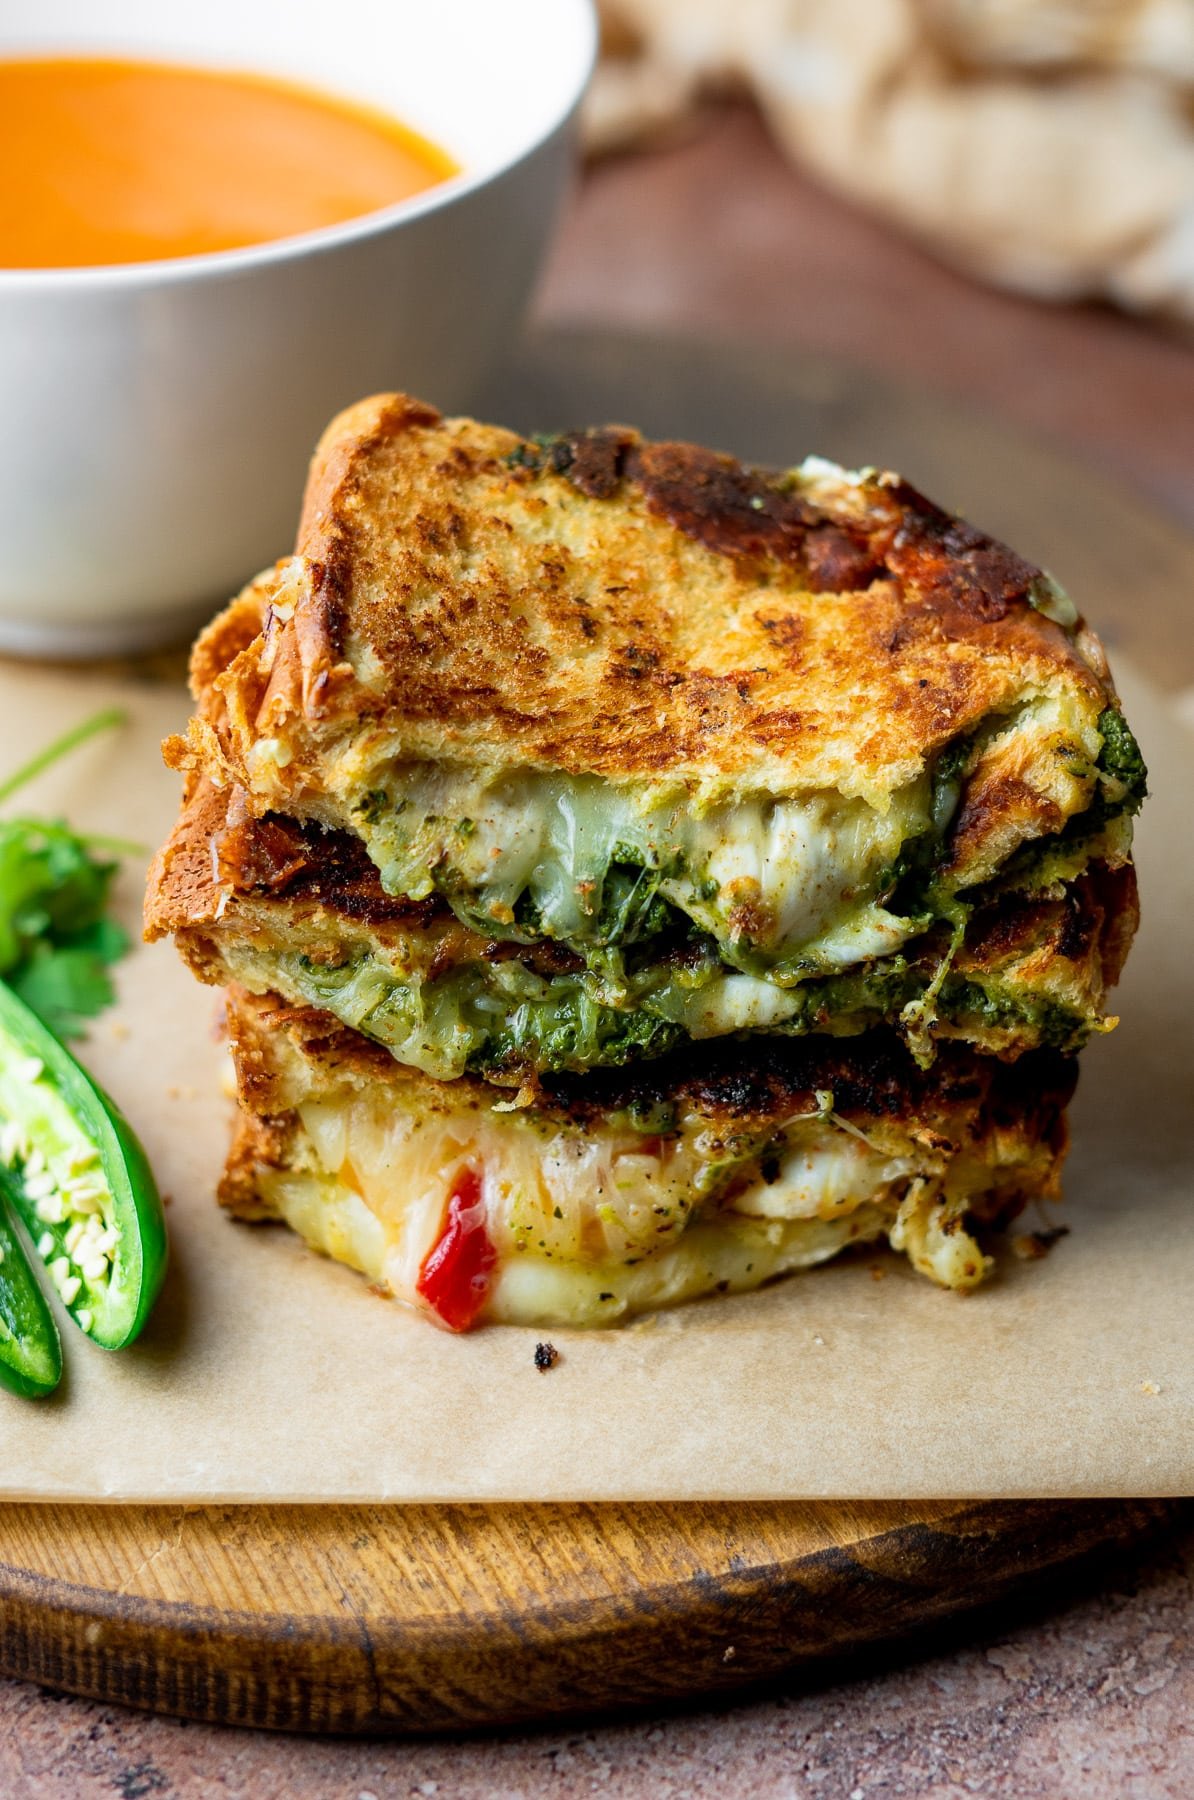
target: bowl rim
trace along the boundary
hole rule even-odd
[[[332,225],[234,249],[128,263],[42,268],[0,269],[0,299],[9,295],[69,294],[131,287],[141,289],[244,275],[288,261],[302,262],[375,238],[476,194],[516,170],[573,121],[589,84],[598,55],[599,33],[596,0],[560,0],[572,6],[580,38],[580,53],[576,76],[556,107],[533,137],[496,164],[470,173],[465,169],[400,202]]]

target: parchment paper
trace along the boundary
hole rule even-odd
[[[533,1368],[534,1332],[498,1326],[456,1339],[369,1291],[360,1276],[312,1256],[283,1228],[234,1225],[211,1198],[229,1126],[212,1026],[217,996],[185,973],[170,945],[138,950],[120,967],[120,1007],[99,1020],[82,1055],[139,1127],[170,1202],[173,1270],[146,1337],[130,1351],[106,1355],[64,1322],[68,1372],[59,1397],[36,1405],[0,1393],[0,1497],[124,1501],[241,1501],[1171,1495],[1194,1491],[1194,853],[1190,830],[1194,739],[1150,689],[1119,671],[1126,704],[1151,765],[1154,791],[1138,833],[1145,922],[1119,995],[1122,1028],[1086,1051],[1063,1208],[1047,1212],[1072,1230],[1041,1263],[1006,1259],[999,1279],[967,1299],[940,1291],[886,1254],[810,1272],[756,1295],[700,1303],[613,1332],[552,1332],[562,1360],[547,1376]],[[78,826],[158,843],[176,811],[176,780],[161,768],[156,744],[188,711],[183,691],[7,666],[0,667],[0,772],[102,703],[123,700],[134,721],[120,736],[91,744],[22,798],[22,806],[63,810]],[[142,871],[133,868],[119,890],[122,911],[136,925]]]

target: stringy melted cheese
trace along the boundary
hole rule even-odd
[[[510,935],[517,908],[533,907],[542,935],[582,948],[600,941],[599,919],[608,871],[614,862],[660,872],[659,893],[714,937],[731,961],[747,955],[771,963],[798,956],[811,967],[832,970],[897,949],[912,934],[913,923],[887,912],[877,897],[906,840],[928,828],[928,783],[922,779],[895,793],[883,809],[832,792],[780,798],[758,794],[703,807],[672,784],[611,784],[594,777],[531,770],[487,774],[447,765],[399,765],[352,812],[388,890],[422,900],[438,888],[452,898],[466,891],[472,915],[484,918],[495,935]]]

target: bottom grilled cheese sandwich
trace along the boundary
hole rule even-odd
[[[242,1110],[220,1198],[241,1217],[282,1217],[314,1248],[343,1261],[456,1330],[483,1321],[591,1325],[713,1292],[744,1291],[856,1245],[885,1240],[937,1283],[961,1291],[978,1285],[991,1266],[981,1236],[1012,1218],[1030,1198],[1054,1195],[1066,1144],[1064,1110],[1076,1080],[1074,1060],[1041,1050],[1009,1064],[946,1044],[930,1070],[920,1070],[895,1035],[876,1031],[854,1040],[813,1039],[681,1054],[636,1069],[557,1077],[514,1098],[468,1077],[445,1083],[411,1070],[325,1014],[232,988],[227,1011]]]

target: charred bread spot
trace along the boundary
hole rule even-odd
[[[1068,1102],[1076,1079],[1076,1060],[1048,1050],[1031,1051],[1012,1064],[978,1054],[964,1046],[944,1042],[932,1067],[921,1070],[896,1032],[878,1028],[856,1039],[774,1038],[765,1044],[725,1041],[689,1046],[655,1062],[589,1072],[583,1076],[542,1076],[540,1085],[544,1110],[559,1112],[576,1124],[595,1123],[611,1113],[630,1109],[649,1115],[664,1105],[688,1106],[727,1125],[753,1119],[818,1113],[818,1093],[831,1092],[833,1111],[847,1118],[897,1118],[979,1103],[1011,1121],[1027,1107],[1043,1109],[1033,1115],[1048,1119]]]
[[[319,714],[331,670],[342,654],[345,617],[351,599],[353,548],[346,522],[346,508],[362,488],[362,472],[372,458],[388,448],[394,440],[414,430],[433,428],[442,422],[438,410],[407,395],[396,394],[379,406],[376,401],[363,401],[336,420],[317,448],[304,498],[296,549],[311,558],[313,604],[308,608],[301,604],[294,618],[304,667],[304,709]],[[354,435],[353,427],[368,418],[370,428]]]
[[[1059,831],[1065,822],[1060,809],[1054,801],[1014,774],[999,774],[987,780],[972,780],[967,788],[950,836],[950,855],[945,871],[961,868],[988,836],[999,831],[1010,820],[1030,822],[1037,828],[1030,834],[1035,837],[1047,837]]]
[[[1094,896],[1070,889],[1065,896],[1062,928],[1057,944],[1057,954],[1071,961],[1082,959],[1088,955],[1101,926],[1103,910],[1100,904],[1090,904]]]
[[[630,642],[619,647],[618,655],[611,662],[611,675],[635,680],[640,680],[658,671],[660,659],[657,651]]]
[[[256,822],[246,820],[231,826],[212,840],[221,880],[235,892],[282,891],[311,864],[310,829],[306,833],[292,822],[268,815]]]
[[[864,589],[888,573],[882,558],[862,532],[850,533],[838,525],[829,523],[813,527],[807,534],[804,547],[804,557],[811,589],[815,592],[846,592]]]
[[[394,527],[396,536],[405,541],[412,537],[417,538],[422,548],[433,554],[443,554],[464,543],[467,536],[466,521],[458,508],[448,505],[439,514],[422,510]]]
[[[894,658],[902,658],[910,651],[914,656],[928,642],[940,639],[943,635],[940,619],[933,613],[922,611],[908,614],[898,620],[896,624],[883,632],[876,640],[880,648],[888,655]]]
[[[803,569],[812,592],[850,592],[862,590],[888,573],[881,550],[861,526],[852,529],[822,516],[795,493],[731,458],[687,443],[639,444],[626,460],[626,472],[643,493],[648,509],[710,549],[744,563],[775,561]]]
[[[808,626],[804,620],[793,614],[775,617],[759,614],[757,618],[758,625],[766,632],[770,644],[789,653],[787,659],[790,667],[798,666],[801,651],[808,637]]]
[[[1004,618],[1015,601],[1027,601],[1029,589],[1043,572],[997,540],[962,519],[947,514],[902,482],[891,491],[901,508],[900,521],[884,554],[887,567],[905,584],[919,589],[927,601],[957,607],[971,622],[992,623]]]
[[[442,460],[436,466],[437,475],[456,481],[466,481],[480,473],[492,471],[496,467],[498,459],[476,451],[464,444],[457,442],[449,446]]]
[[[760,744],[781,746],[799,734],[806,727],[803,715],[791,708],[776,708],[748,723],[749,735]]]
[[[610,426],[561,436],[547,447],[547,463],[554,472],[565,475],[588,499],[611,499],[620,488],[629,452],[638,441],[638,434],[627,428]]]
[[[1041,901],[1010,895],[976,912],[968,923],[962,962],[966,968],[991,968],[1031,949],[1045,931],[1055,936],[1065,931],[1069,906],[1053,901]],[[1059,905],[1064,908],[1065,916],[1059,920]]]
[[[220,882],[239,894],[268,893],[277,898],[309,900],[363,924],[376,925],[394,922],[427,925],[439,911],[436,901],[410,901],[386,893],[362,842],[350,833],[326,829],[313,822],[302,822],[268,813],[258,820],[249,818],[229,826],[214,839]]]
[[[792,565],[801,564],[808,528],[816,522],[816,513],[797,495],[781,490],[733,458],[685,443],[640,444],[627,459],[627,475],[640,489],[649,510],[707,548],[738,561],[756,562],[773,558]]]
[[[587,967],[583,958],[562,944],[548,938],[524,944],[507,940],[488,940],[480,953],[487,962],[517,961],[545,977],[580,973]]]

